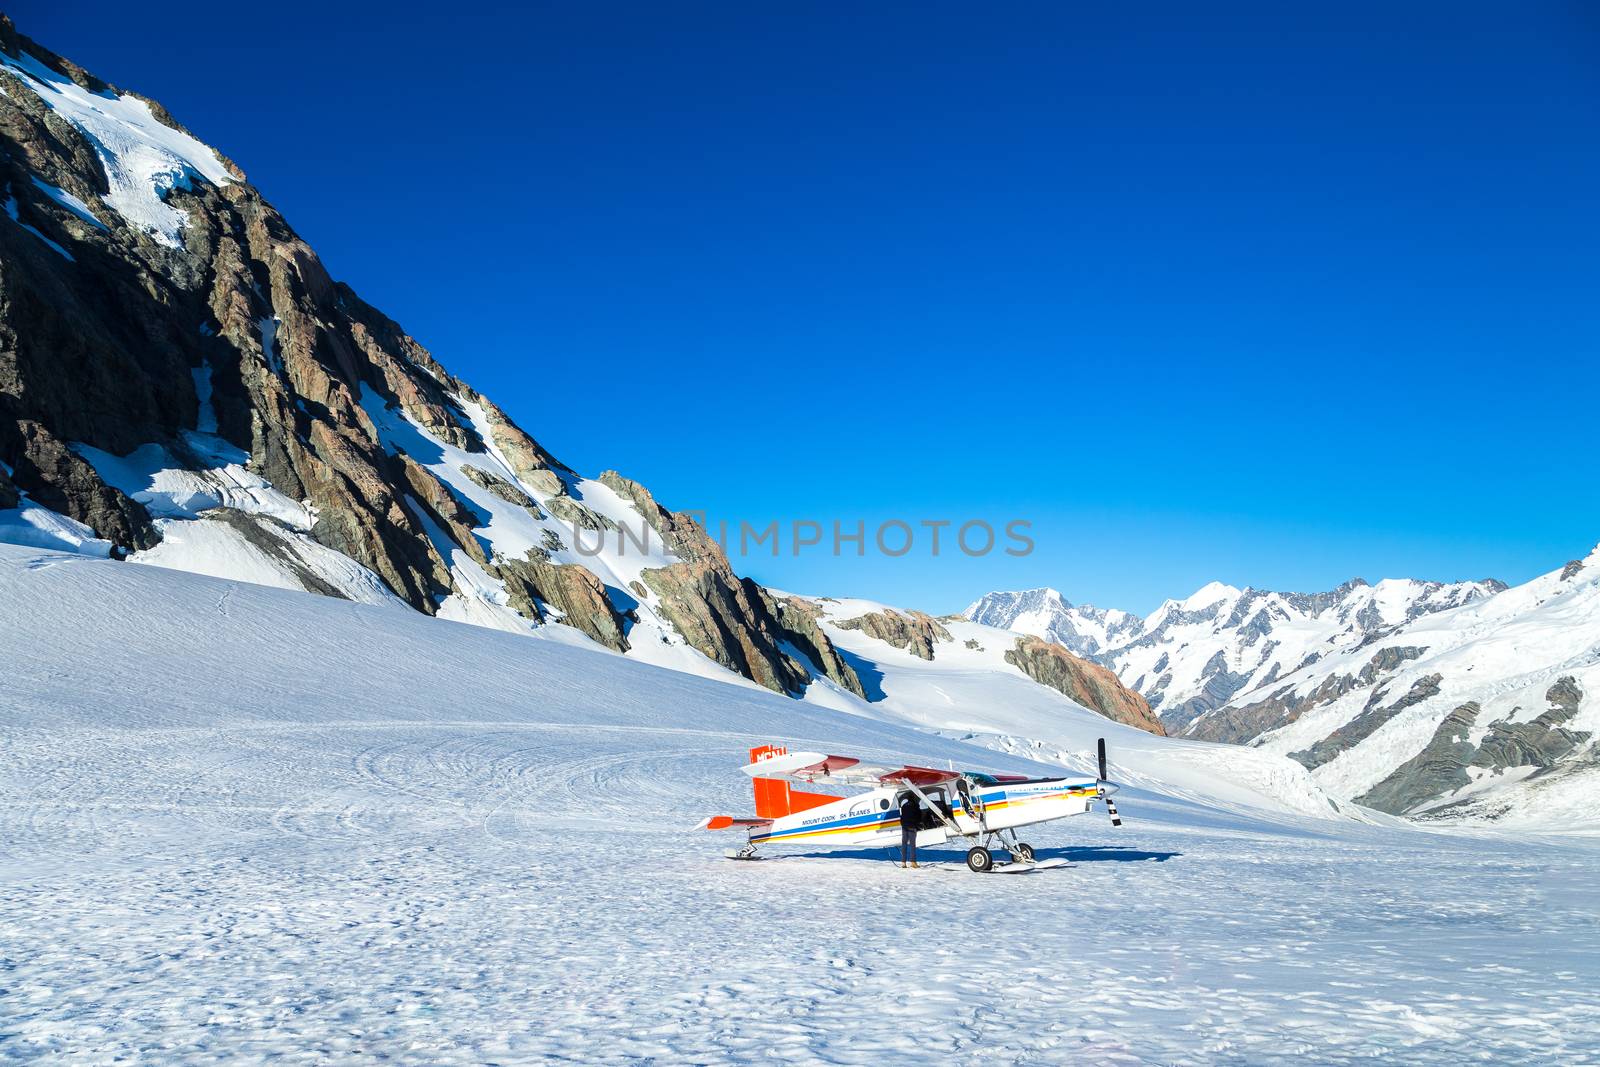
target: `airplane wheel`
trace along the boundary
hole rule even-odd
[[[1029,844],[1020,842],[1011,850],[1014,858],[1027,862],[1032,862],[1035,858],[1033,847]]]
[[[972,871],[980,873],[989,871],[993,866],[993,858],[989,849],[981,846],[975,846],[968,851],[966,859],[967,864]]]

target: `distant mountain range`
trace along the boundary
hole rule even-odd
[[[1600,551],[1512,589],[1493,579],[1449,584],[1392,578],[1371,585],[1357,578],[1323,594],[1284,593],[1210,584],[1183,600],[1169,600],[1148,618],[1072,604],[1053,589],[990,593],[964,612],[974,622],[1049,638],[1109,668],[1148,700],[1171,735],[1248,745],[1281,753],[1304,765],[1330,796],[1387,812],[1425,818],[1461,818],[1548,826],[1558,812],[1591,824],[1600,813],[1600,702],[1592,697],[1600,688]]]
[[[969,606],[963,614],[973,621],[1043,637],[1104,665],[1145,696],[1170,732],[1181,733],[1198,716],[1262,685],[1314,663],[1319,658],[1424,615],[1503,591],[1505,584],[1492,580],[1447,584],[1390,578],[1371,586],[1358,577],[1328,592],[1309,594],[1242,589],[1213,581],[1184,600],[1168,600],[1146,619],[1124,611],[1074,605],[1053,588],[991,593]]]

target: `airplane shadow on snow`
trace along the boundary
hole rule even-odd
[[[1110,845],[1106,846],[1071,846],[1059,848],[1038,848],[1037,859],[1062,858],[1074,863],[1095,862],[1163,862],[1182,855],[1178,852],[1146,851],[1127,846]]]
[[[1071,846],[1055,848],[1039,847],[1036,852],[1037,860],[1063,859],[1073,864],[1103,862],[1163,862],[1181,856],[1180,852],[1140,850],[1131,846],[1108,845],[1104,846]],[[784,853],[795,858],[816,859],[858,860],[875,857],[872,849]],[[922,847],[919,851],[919,859],[925,863],[944,863],[961,864],[965,862],[965,850],[954,852],[944,848]],[[884,858],[899,863],[899,852],[897,848],[877,853]],[[1004,861],[1004,850],[997,850],[997,860]]]

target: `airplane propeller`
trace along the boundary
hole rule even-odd
[[[1106,792],[1105,787],[1108,783],[1108,765],[1105,739],[1101,737],[1098,741],[1098,775],[1099,795],[1104,801],[1113,827],[1119,827],[1123,824],[1114,802],[1110,794]]]

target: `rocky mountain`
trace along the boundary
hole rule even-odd
[[[800,692],[816,669],[852,680],[814,628],[791,634],[757,589],[734,574],[719,546],[616,471],[588,479],[568,468],[483,394],[453,376],[401,328],[331,274],[236,166],[182,128],[156,103],[109,85],[0,24],[0,167],[11,223],[0,222],[0,455],[8,488],[28,506],[8,523],[36,540],[61,533],[40,508],[88,528],[74,543],[109,542],[109,550],[144,562],[373,602],[395,601],[441,617],[529,632],[556,620],[608,648],[704,673],[725,668],[771,690]],[[811,647],[820,662],[803,664],[786,648]]]
[[[1426,613],[1319,659],[1194,718],[1184,734],[1195,738],[1239,742],[1288,756],[1302,764],[1329,795],[1390,813],[1426,818],[1559,827],[1574,819],[1592,823],[1600,808],[1600,552],[1599,546],[1588,556],[1517,587],[1446,610]]]
[[[1498,593],[1506,587],[1498,581],[1444,583],[1388,578],[1372,586],[1358,577],[1328,592],[1309,594],[1240,589],[1214,581],[1183,600],[1169,600],[1148,617],[1073,605],[1053,589],[989,593],[963,612],[970,620],[1051,640],[1112,670],[1126,684],[1145,697],[1169,732],[1184,732],[1195,718],[1339,651],[1358,646],[1409,621]]]
[[[817,688],[856,703],[873,694],[808,603],[775,595],[734,572],[723,550],[689,519],[660,505],[644,486],[611,470],[589,478],[569,468],[484,394],[451,374],[425,348],[330,271],[238,167],[178,124],[158,103],[111,85],[27,39],[0,15],[0,280],[0,540],[78,551],[377,604],[546,638],[591,643],[659,665],[799,696]],[[1064,688],[1069,662],[1041,684],[1128,715],[1143,701],[1099,683]],[[878,634],[931,655],[939,624],[912,612]]]

